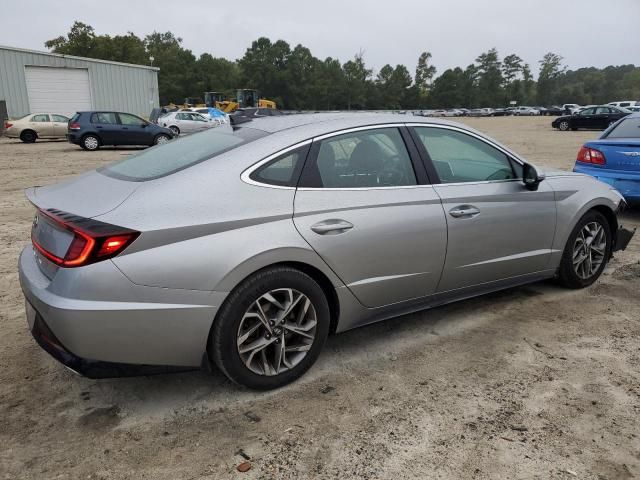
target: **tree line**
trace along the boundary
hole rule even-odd
[[[362,50],[346,63],[334,58],[319,59],[307,48],[300,44],[293,47],[283,40],[272,41],[264,36],[255,40],[240,59],[234,61],[204,53],[198,57],[182,46],[182,39],[169,32],[154,32],[141,38],[131,32],[126,35],[100,35],[89,25],[76,21],[67,34],[44,43],[52,52],[128,63],[149,65],[153,57],[153,65],[160,68],[158,79],[161,104],[180,103],[187,97],[202,97],[204,91],[220,91],[233,98],[236,88],[257,88],[263,97],[275,100],[280,108],[296,110],[370,109],[399,109],[501,107],[514,100],[520,105],[537,105],[546,106],[565,103],[596,104],[622,99],[640,100],[640,68],[633,65],[609,66],[602,69],[592,67],[568,70],[559,54],[548,52],[539,62],[538,79],[534,78],[530,65],[516,54],[510,54],[501,59],[496,47],[480,54],[473,63],[464,68],[447,69],[438,75],[428,50],[420,55],[413,76],[406,66],[386,64],[377,73],[367,67]]]

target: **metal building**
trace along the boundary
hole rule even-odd
[[[6,101],[9,118],[17,118],[35,112],[49,112],[70,115],[77,111],[99,109],[127,112],[147,117],[152,109],[159,106],[157,67],[130,64],[0,46],[0,101]]]

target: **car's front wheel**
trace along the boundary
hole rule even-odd
[[[180,129],[176,126],[170,126],[169,129],[173,132],[175,136],[178,136],[180,133]]]
[[[90,134],[83,136],[81,143],[81,147],[86,150],[93,151],[98,149],[100,145],[100,141],[98,137],[94,135]]]
[[[565,131],[569,130],[570,126],[569,122],[565,120],[564,120],[560,122],[558,126],[559,130],[564,131]]]
[[[319,355],[329,331],[330,315],[326,296],[318,283],[302,271],[288,267],[275,267],[258,272],[244,281],[232,291],[222,306],[213,325],[209,346],[209,354],[217,366],[234,382],[255,389],[266,390],[280,387],[294,381],[310,368]]]
[[[158,145],[168,143],[171,139],[170,135],[165,134],[158,134],[154,139],[154,145]]]
[[[563,285],[570,288],[584,288],[595,282],[604,269],[610,257],[612,237],[610,226],[605,216],[600,212],[593,210],[586,213],[577,224],[570,235],[564,250],[558,274],[559,281]]]

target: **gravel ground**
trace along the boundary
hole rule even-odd
[[[562,289],[547,281],[376,324],[330,338],[318,363],[299,382],[275,392],[255,393],[230,384],[218,371],[96,381],[78,377],[60,366],[36,345],[26,328],[16,266],[18,253],[28,242],[32,210],[21,192],[28,186],[55,182],[129,154],[131,149],[105,149],[90,153],[63,142],[38,142],[32,145],[0,139],[0,232],[3,249],[0,253],[1,336],[0,344],[0,479],[97,479],[342,478],[545,479],[552,478],[619,479],[640,477],[640,234],[614,259],[599,282],[581,292]],[[570,169],[580,144],[598,133],[551,131],[549,118],[492,118],[463,120],[494,137],[540,165]],[[640,211],[629,211],[624,222],[640,226]],[[240,474],[236,467],[248,460],[250,471]]]

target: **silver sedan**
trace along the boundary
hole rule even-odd
[[[591,177],[563,171],[542,171],[505,147],[468,127],[452,122],[378,114],[319,114],[273,117],[246,123],[231,133],[212,130],[152,148],[58,185],[27,189],[26,195],[36,209],[31,244],[21,253],[19,268],[30,330],[41,347],[70,368],[93,378],[136,372],[217,365],[231,380],[255,389],[277,388],[301,376],[316,360],[328,334],[493,291],[553,277],[569,288],[584,288],[598,279],[613,251],[626,247],[633,233],[619,226],[617,214],[625,202],[617,191]]]

